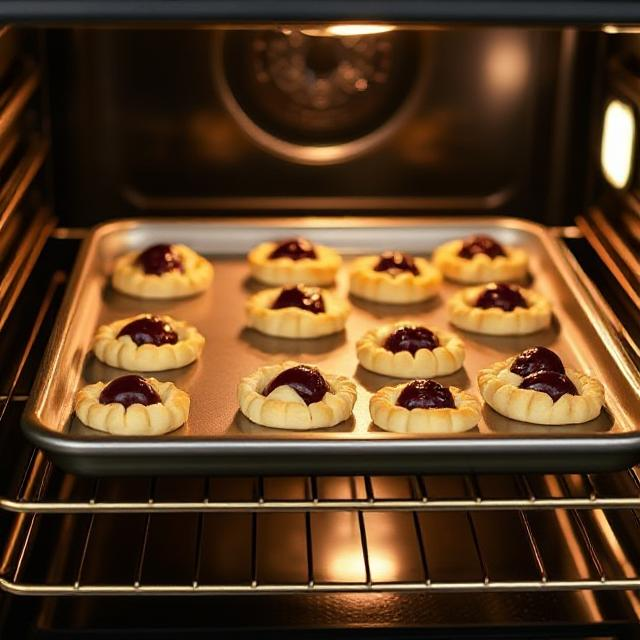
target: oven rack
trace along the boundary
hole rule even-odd
[[[81,478],[61,472],[39,450],[33,449],[14,496],[0,496],[0,509],[19,513],[50,513],[257,512],[374,511],[401,511],[595,509],[640,509],[640,474],[638,468],[605,474],[483,476],[474,474],[462,476],[410,476],[381,478],[373,476],[337,477],[307,476],[287,479],[267,477],[240,478],[231,494],[224,488],[235,481],[228,478],[204,477],[142,478],[135,483],[135,491],[126,491],[126,484],[117,478]],[[157,486],[159,482],[184,487],[168,493]],[[286,492],[278,488],[284,483],[289,483]],[[448,489],[442,492],[443,478]]]
[[[524,509],[439,511],[364,510],[349,504],[340,511],[263,512],[253,509],[231,512],[155,513],[15,513],[0,571],[0,588],[11,593],[27,595],[148,595],[281,594],[336,592],[402,592],[591,591],[640,589],[640,558],[629,541],[640,535],[640,517],[636,510],[558,508],[530,511]],[[407,478],[369,478],[385,492],[397,491]],[[548,486],[571,490],[571,479],[547,477]],[[275,478],[281,491],[296,493],[296,480]],[[49,559],[51,567],[42,575],[42,556]],[[115,547],[105,552],[105,540],[111,541]],[[113,578],[114,564],[118,565],[119,576]],[[234,480],[224,479],[228,490]]]

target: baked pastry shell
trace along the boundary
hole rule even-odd
[[[463,365],[465,354],[464,344],[458,336],[451,332],[437,328],[430,327],[439,340],[439,346],[432,350],[426,349],[420,349],[413,355],[407,351],[394,353],[384,348],[383,344],[389,335],[399,328],[410,326],[422,326],[414,321],[400,321],[373,329],[365,333],[356,343],[357,356],[360,363],[365,369],[383,375],[401,378],[427,378],[448,375],[460,369]]]
[[[93,350],[97,359],[110,366],[130,371],[163,371],[183,367],[193,362],[200,357],[204,346],[205,340],[196,328],[183,321],[179,321],[167,315],[157,316],[164,322],[168,323],[178,335],[178,342],[174,344],[166,344],[159,346],[151,344],[137,345],[130,336],[117,337],[121,329],[135,320],[146,317],[148,313],[139,315],[116,321],[99,327],[94,338]]]
[[[562,425],[583,423],[592,420],[600,414],[604,401],[604,389],[602,384],[596,379],[583,373],[568,368],[565,373],[575,386],[580,395],[565,394],[555,402],[548,394],[530,389],[520,389],[519,385],[523,378],[509,371],[516,357],[511,357],[480,371],[478,375],[478,386],[483,397],[489,406],[502,415],[514,420],[530,423],[546,425]]]
[[[415,275],[410,272],[402,272],[394,276],[387,272],[375,272],[374,268],[380,256],[366,256],[355,259],[351,266],[350,275],[350,293],[360,298],[376,302],[394,304],[403,304],[420,302],[430,299],[438,293],[442,280],[439,270],[425,259],[418,257],[414,258],[419,274]]]
[[[321,401],[307,405],[301,401],[295,392],[287,387],[279,387],[268,397],[262,396],[262,391],[268,384],[272,380],[283,371],[301,364],[293,361],[287,361],[280,364],[263,366],[240,381],[238,388],[238,399],[241,411],[250,421],[267,427],[294,430],[308,430],[335,426],[351,416],[356,398],[356,385],[346,377],[321,372],[331,389],[331,393],[326,393]],[[284,389],[284,393],[275,393]],[[287,395],[291,399],[284,399]]]
[[[457,433],[469,430],[477,426],[481,416],[481,406],[479,400],[472,394],[455,387],[449,387],[454,399],[455,408],[421,409],[407,409],[396,404],[398,397],[408,383],[398,385],[383,387],[370,398],[370,414],[375,425],[384,430],[399,433],[419,433],[426,434]]]
[[[107,383],[101,382],[85,386],[76,393],[74,407],[76,414],[83,424],[94,429],[116,435],[133,436],[155,436],[170,432],[185,424],[188,418],[190,405],[189,395],[171,382],[161,382],[152,377],[146,379],[161,398],[161,403],[145,406],[141,404],[134,404],[126,408],[120,403],[100,404],[99,397]]]
[[[463,240],[453,240],[438,247],[433,253],[433,262],[447,279],[468,284],[513,281],[522,279],[527,275],[528,265],[528,255],[523,249],[515,247],[505,247],[506,256],[499,256],[492,258],[485,254],[476,254],[470,259],[462,258],[458,254],[463,245]]]
[[[247,256],[251,274],[255,279],[266,284],[279,286],[294,285],[301,283],[308,285],[325,286],[334,282],[336,275],[342,263],[342,258],[334,249],[318,244],[313,245],[317,258],[304,258],[297,260],[286,257],[271,259],[269,257],[279,244],[275,242],[265,242],[254,247]]]
[[[202,292],[210,286],[214,276],[214,268],[210,262],[187,246],[182,244],[172,244],[173,249],[180,256],[185,271],[174,270],[160,275],[146,274],[140,266],[135,263],[140,251],[130,252],[119,257],[116,261],[112,277],[112,284],[115,289],[130,296],[148,299],[164,299],[188,297]]]
[[[524,288],[518,289],[527,303],[527,308],[518,307],[509,312],[496,307],[487,309],[476,307],[475,302],[488,285],[481,285],[467,288],[454,294],[447,302],[447,306],[450,322],[457,328],[476,333],[488,335],[527,335],[545,329],[550,326],[552,317],[551,305],[545,297],[533,290]]]
[[[345,300],[338,297],[326,290],[321,290],[326,312],[315,313],[295,307],[287,307],[279,309],[271,308],[282,289],[277,287],[258,292],[249,298],[246,304],[247,325],[267,335],[288,338],[314,338],[332,334],[343,331],[352,306]]]

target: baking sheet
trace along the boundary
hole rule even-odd
[[[26,434],[64,468],[79,473],[375,473],[505,471],[584,471],[631,466],[640,456],[638,380],[611,333],[576,280],[550,234],[541,226],[513,219],[384,219],[267,220],[239,222],[207,220],[118,221],[95,228],[84,245],[22,423]],[[291,340],[266,336],[244,327],[244,301],[262,286],[250,279],[244,256],[258,242],[300,234],[340,250],[347,265],[354,256],[394,249],[427,256],[440,242],[474,233],[489,233],[505,244],[525,247],[530,257],[531,285],[552,301],[555,314],[552,328],[526,337],[491,337],[455,330],[464,339],[467,353],[463,370],[437,380],[477,392],[477,370],[536,344],[555,349],[567,365],[594,374],[606,384],[607,406],[598,418],[586,424],[546,427],[511,421],[485,406],[479,428],[463,434],[432,436],[389,434],[371,424],[367,405],[371,394],[381,387],[402,381],[369,372],[358,366],[354,343],[370,327],[407,318],[431,326],[448,327],[445,300],[461,286],[445,282],[439,297],[426,303],[399,306],[373,303],[351,298],[353,310],[344,333],[319,339]],[[187,368],[151,374],[162,380],[171,380],[192,395],[189,424],[163,437],[117,437],[87,429],[72,413],[73,394],[81,385],[117,377],[124,372],[98,362],[89,351],[96,326],[142,312],[165,313],[195,324],[207,339],[202,359]],[[324,370],[354,377],[359,389],[353,417],[336,427],[306,432],[276,430],[253,424],[238,412],[236,390],[239,379],[260,366],[288,359],[317,364]],[[204,295],[185,300],[145,301],[119,294],[107,284],[116,256],[160,242],[183,242],[215,261],[215,283]],[[340,295],[348,295],[347,268],[341,270],[335,288]]]

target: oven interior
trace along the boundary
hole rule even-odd
[[[562,239],[584,284],[602,297],[604,310],[632,358],[640,364],[640,217],[636,127],[640,116],[640,37],[630,27],[549,27],[288,23],[280,25],[106,25],[6,26],[0,33],[0,300],[0,541],[0,628],[7,637],[252,637],[258,630],[267,637],[390,637],[551,637],[632,637],[640,612],[636,591],[640,585],[640,477],[636,469],[607,474],[481,476],[221,477],[82,478],[61,472],[24,440],[18,424],[81,242],[88,228],[107,219],[145,216],[510,215],[544,223]],[[201,598],[198,585],[214,585]]]

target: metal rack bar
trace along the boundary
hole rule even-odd
[[[476,528],[473,519],[472,514],[468,512],[467,514],[467,518],[472,537],[475,550],[482,573],[483,577],[481,584],[488,585],[490,582],[489,574],[486,562],[483,556]]]
[[[366,579],[366,585],[371,588],[372,585],[370,563],[366,530],[363,511],[359,511],[358,514],[358,521],[360,532],[362,550]]]
[[[597,497],[593,494],[587,497],[540,497],[530,494],[525,497],[485,498],[480,496],[447,498],[431,498],[426,495],[404,499],[376,499],[370,487],[367,497],[363,499],[322,499],[317,496],[317,487],[309,499],[283,500],[265,498],[262,483],[258,480],[258,495],[256,499],[225,501],[215,501],[206,497],[199,501],[159,500],[152,498],[141,500],[100,501],[96,495],[87,500],[54,499],[50,500],[29,499],[19,494],[16,498],[0,497],[0,508],[13,512],[40,513],[84,513],[89,512],[118,513],[175,512],[269,512],[390,510],[399,511],[458,511],[503,510],[594,509],[640,509],[640,494],[632,495]],[[39,469],[37,454],[29,466],[28,472],[22,482],[24,486],[28,485],[30,474]]]
[[[419,517],[417,512],[413,512],[413,521],[418,544],[419,551],[426,585],[431,583],[429,568],[422,533]]]
[[[149,595],[213,595],[278,594],[343,592],[356,593],[385,592],[444,592],[453,593],[551,591],[623,591],[640,589],[640,578],[602,580],[548,580],[544,582],[540,580],[468,582],[394,582],[354,583],[275,584],[265,583],[211,585],[207,584],[187,585],[146,585],[135,583],[131,585],[58,585],[19,583],[0,577],[0,589],[16,595],[49,596],[92,595],[96,596]]]
[[[548,578],[541,552],[533,534],[533,532],[527,514],[523,511],[519,511],[520,520],[526,532],[528,541],[537,566],[540,577],[542,583],[547,583]]]
[[[307,561],[307,568],[308,584],[312,588],[315,582],[314,575],[313,552],[313,542],[311,522],[311,514],[306,511],[305,516],[306,549]]]
[[[198,520],[196,534],[196,553],[194,561],[193,582],[194,589],[198,587],[200,576],[200,570],[202,555],[202,544],[204,521],[204,514],[200,513],[198,516]]]

